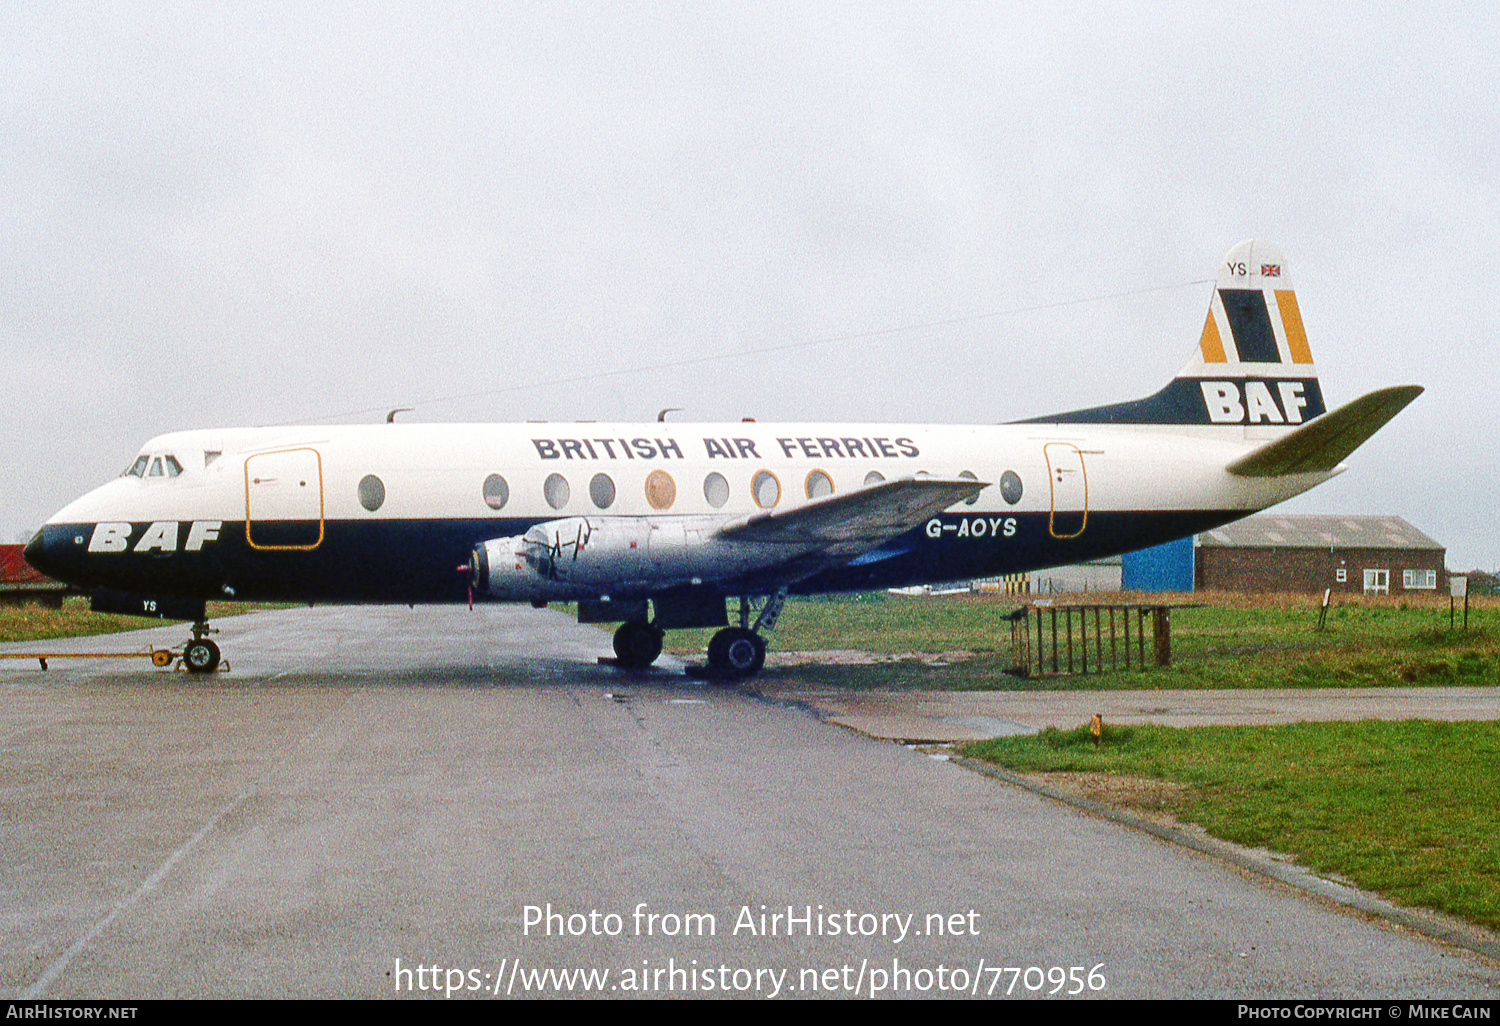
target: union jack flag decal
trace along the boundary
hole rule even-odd
[[[1279,277],[1281,273],[1281,269],[1279,264],[1262,264],[1260,268],[1260,275],[1263,277]]]

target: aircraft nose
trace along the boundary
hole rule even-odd
[[[39,572],[49,576],[53,576],[46,554],[46,542],[43,530],[38,530],[31,540],[24,547],[22,553],[23,557],[28,564]]]

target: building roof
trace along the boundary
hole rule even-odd
[[[1199,534],[1199,544],[1203,546],[1247,548],[1287,547],[1294,548],[1348,548],[1445,550],[1443,546],[1397,516],[1294,515],[1263,513]]]

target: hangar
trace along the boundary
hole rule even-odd
[[[1322,592],[1326,587],[1337,593],[1371,594],[1446,594],[1445,547],[1398,516],[1378,516],[1261,514],[1200,534],[1195,551],[1195,576],[1198,589],[1249,592]]]

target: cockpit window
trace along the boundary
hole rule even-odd
[[[174,454],[147,454],[139,456],[122,475],[140,478],[174,478],[183,474],[186,470]]]

